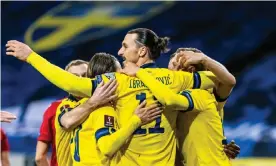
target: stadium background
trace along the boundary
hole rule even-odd
[[[1,124],[8,135],[12,154],[12,165],[31,165],[30,161],[34,158],[36,140],[44,111],[51,102],[66,96],[66,93],[52,85],[30,66],[27,64],[5,55],[5,44],[10,38],[26,42],[36,51],[51,62],[63,68],[70,60],[79,59],[89,60],[95,52],[108,52],[116,55],[125,34],[130,28],[145,27],[151,29],[161,36],[171,36],[171,52],[163,55],[156,61],[160,67],[166,67],[171,53],[180,47],[196,47],[211,57],[221,62],[236,76],[237,84],[225,108],[225,132],[229,140],[234,139],[241,148],[241,153],[234,165],[274,165],[276,156],[276,39],[275,2],[122,2],[53,2],[1,2],[1,86],[1,109],[13,112],[20,118],[11,124]],[[261,159],[256,161],[251,159]]]

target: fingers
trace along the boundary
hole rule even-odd
[[[157,108],[153,111],[149,112],[149,116],[152,117],[154,117],[158,115],[161,115],[163,111],[161,108]]]
[[[16,55],[15,52],[6,52],[6,56],[7,55],[15,56]]]
[[[235,153],[225,148],[224,151],[229,158],[234,159],[236,157]]]
[[[105,93],[110,94],[114,93],[118,85],[116,80],[112,80],[109,82],[111,82],[106,88]]]
[[[104,81],[101,81],[100,84],[99,83],[97,87],[102,87],[104,85]]]
[[[103,89],[107,89],[108,88],[110,84],[113,84],[111,83],[115,81],[113,80],[108,81],[106,84],[103,85]],[[103,81],[102,80],[102,82],[103,82]]]
[[[145,123],[149,123],[155,120],[161,116],[162,115],[157,115],[155,116],[154,116],[148,119],[149,120]]]
[[[111,89],[108,89],[105,91],[109,92],[108,95],[114,94],[119,84],[116,82],[114,86],[111,86]]]
[[[137,108],[137,110],[145,107],[146,105],[146,100],[144,100]]]
[[[232,140],[229,145],[230,146],[234,148],[236,150],[240,150],[240,147],[236,144],[235,143],[235,142],[236,141]]]
[[[16,40],[10,40],[6,43],[11,44],[15,44],[20,43]]]
[[[5,111],[0,111],[1,116],[5,117],[3,116],[10,118],[16,118],[16,116],[12,113]]]
[[[113,101],[117,99],[117,94],[115,94],[107,98],[107,102]]]
[[[145,108],[148,110],[149,112],[151,110],[159,107],[159,104],[157,103],[153,104],[152,104]]]
[[[3,119],[1,119],[1,122],[11,123],[11,120]]]

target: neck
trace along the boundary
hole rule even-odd
[[[137,65],[140,67],[141,66],[148,63],[152,63],[155,61],[150,59],[145,59],[141,58],[141,60],[140,58],[136,64]]]

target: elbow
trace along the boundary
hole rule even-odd
[[[229,80],[228,85],[232,87],[234,87],[236,84],[236,80],[234,76],[232,74],[231,77]]]
[[[73,124],[69,121],[70,122],[66,121],[68,122],[62,123],[63,129],[67,131],[71,131],[73,128]]]
[[[37,165],[41,165],[41,162],[42,164],[45,159],[46,161],[46,156],[44,155],[39,155],[35,157],[35,162]]]
[[[171,107],[175,107],[177,104],[177,99],[174,97],[177,97],[176,94],[172,94],[171,97],[170,97],[166,100],[165,101],[166,106]]]
[[[64,130],[69,131],[71,131],[74,127],[73,121],[70,119],[68,119],[64,120],[66,119],[61,119],[61,124]]]

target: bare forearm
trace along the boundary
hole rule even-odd
[[[98,105],[95,103],[87,103],[87,102],[77,107],[70,111],[65,113],[61,118],[61,121],[60,121],[63,127],[68,130],[74,129],[75,127],[79,125],[89,116],[91,112],[95,110]]]
[[[208,69],[215,74],[219,82],[224,85],[231,86],[233,87],[236,83],[236,79],[235,78],[223,65],[218,62],[207,56],[206,55],[203,59],[203,65]]]

